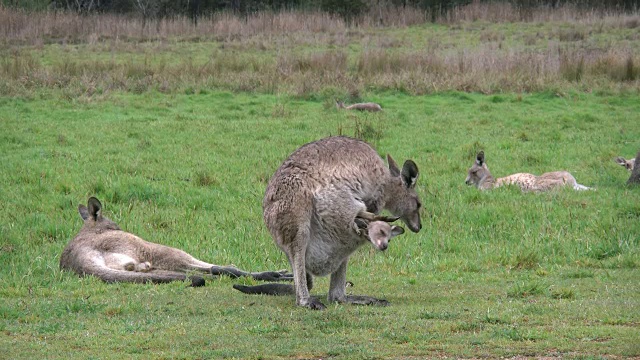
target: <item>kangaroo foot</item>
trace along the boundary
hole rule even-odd
[[[295,290],[293,285],[287,284],[283,284],[272,283],[268,284],[265,284],[253,286],[249,286],[233,284],[233,288],[246,294],[255,294],[276,295],[274,296],[283,295],[291,295],[295,294]]]
[[[304,304],[303,306],[313,310],[324,310],[326,307],[321,301],[314,297],[310,297],[308,302],[305,306]]]
[[[252,273],[251,275],[255,280],[266,281],[293,281],[293,274],[289,273],[285,270],[278,271],[271,271]]]
[[[387,300],[374,298],[374,297],[365,296],[349,295],[345,295],[344,298],[335,300],[339,303],[346,303],[358,305],[366,305],[387,306],[390,304]]]

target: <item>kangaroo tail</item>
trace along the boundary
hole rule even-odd
[[[205,286],[205,281],[203,277],[195,275],[188,276],[183,273],[172,271],[157,270],[148,272],[139,272],[119,270],[108,268],[100,268],[98,271],[85,273],[85,275],[93,275],[108,283],[124,282],[133,283],[152,283],[157,284],[162,283],[166,283],[174,281],[183,281],[187,279],[191,280],[191,286],[194,287]]]
[[[251,286],[240,285],[234,284],[233,287],[235,289],[246,294],[261,294],[278,296],[281,295],[291,295],[295,294],[295,289],[293,285],[289,284],[271,283],[266,284]]]

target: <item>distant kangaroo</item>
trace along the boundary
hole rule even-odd
[[[635,163],[635,158],[634,158],[627,160],[625,158],[621,157],[616,157],[615,161],[620,165],[626,168],[627,170],[632,171],[633,171]]]
[[[218,266],[198,260],[182,250],[146,241],[135,235],[121,230],[118,225],[101,214],[102,205],[97,198],[91,197],[88,201],[88,207],[81,204],[77,209],[85,224],[76,237],[68,243],[60,258],[60,268],[73,271],[82,276],[93,275],[108,283],[121,282],[146,283],[162,283],[185,280],[189,271],[213,275],[226,275],[231,277],[250,276],[258,280],[273,281],[291,280],[292,276],[283,272],[269,272],[249,273],[230,266]],[[189,277],[193,286],[204,286],[204,278],[194,275]]]
[[[382,110],[381,106],[378,104],[372,102],[362,103],[358,103],[347,106],[345,106],[343,102],[337,99],[336,100],[336,105],[338,109],[357,110],[362,111],[377,112]]]
[[[468,175],[465,181],[466,185],[474,185],[481,190],[485,190],[506,185],[517,185],[523,191],[546,191],[558,187],[567,185],[576,190],[590,190],[591,188],[578,184],[575,178],[567,171],[557,171],[545,173],[539,176],[527,173],[517,173],[504,177],[495,179],[490,172],[485,162],[484,152],[480,151],[477,155],[475,163],[468,171]]]
[[[367,213],[377,214],[385,208],[403,221],[411,231],[417,232],[421,229],[420,212],[421,203],[415,191],[418,169],[413,161],[407,159],[401,171],[392,158],[388,155],[388,168],[374,149],[365,142],[347,137],[338,136],[326,138],[304,145],[290,155],[278,169],[270,180],[263,201],[263,218],[276,244],[286,254],[293,269],[296,300],[297,305],[314,309],[325,309],[324,304],[308,294],[312,284],[312,277],[331,275],[328,301],[345,303],[386,305],[387,301],[365,296],[350,296],[345,293],[347,265],[350,255],[359,247],[367,242],[354,228],[358,216]]]

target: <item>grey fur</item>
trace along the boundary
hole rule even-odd
[[[356,249],[368,241],[354,230],[354,221],[358,214],[365,211],[377,214],[385,208],[398,217],[415,233],[421,229],[419,209],[420,202],[414,188],[418,174],[417,167],[413,161],[407,159],[401,171],[388,155],[389,169],[385,166],[383,161],[374,149],[363,141],[341,136],[322,139],[302,146],[287,158],[269,181],[263,201],[263,215],[265,223],[278,247],[286,254],[293,269],[297,305],[321,310],[325,306],[309,294],[313,276],[331,275],[328,301],[364,304],[385,304],[385,301],[369,297],[349,296],[345,294],[347,264],[350,256]]]
[[[60,257],[60,269],[73,271],[81,276],[93,275],[106,282],[161,283],[185,280],[188,272],[236,277],[243,276],[251,276],[259,280],[272,281],[291,280],[292,276],[283,271],[271,272],[249,273],[231,266],[219,266],[198,260],[182,250],[146,241],[135,235],[121,230],[116,223],[102,215],[102,206],[98,198],[92,197],[88,199],[88,206],[79,205],[78,210],[84,221],[84,225],[76,237],[67,244]],[[196,274],[189,277],[195,287],[204,285],[204,279]]]
[[[386,250],[391,239],[404,233],[404,229],[399,226],[390,224],[386,221],[394,221],[398,219],[394,217],[379,216],[366,212],[361,212],[354,221],[353,226],[354,232],[366,242],[368,241],[380,251]],[[278,295],[295,295],[295,289],[293,285],[273,283],[253,286],[238,285],[234,284],[234,288],[244,293],[251,294]],[[372,220],[379,218],[386,220]]]

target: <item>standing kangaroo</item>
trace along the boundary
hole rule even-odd
[[[362,111],[377,112],[382,110],[381,106],[378,104],[372,102],[362,103],[358,103],[347,106],[345,106],[343,102],[337,99],[336,100],[336,107],[339,109],[355,110]]]
[[[225,275],[233,277],[250,276],[258,280],[272,281],[291,280],[292,276],[281,272],[269,272],[249,273],[230,266],[218,266],[198,260],[182,250],[146,241],[135,235],[121,230],[117,224],[101,214],[102,205],[98,199],[91,197],[88,201],[88,207],[81,204],[78,208],[80,215],[84,221],[84,225],[76,237],[68,243],[60,258],[60,268],[73,271],[82,276],[93,275],[108,283],[121,282],[146,283],[163,283],[188,279],[186,273],[192,271],[202,274]],[[192,281],[192,286],[204,286],[204,278],[194,275],[188,278]]]
[[[331,275],[328,301],[361,304],[388,304],[384,301],[371,297],[346,295],[346,275],[349,256],[360,246],[367,242],[354,228],[358,215],[370,213],[376,214],[385,209],[401,219],[411,231],[418,232],[421,228],[420,213],[421,203],[415,191],[418,169],[413,161],[407,159],[401,171],[392,158],[388,155],[388,168],[374,149],[365,142],[351,138],[339,136],[322,139],[302,146],[289,156],[277,170],[269,182],[263,201],[263,215],[265,223],[278,247],[286,254],[293,270],[296,299],[297,305],[314,309],[325,309],[324,304],[309,295],[313,276]],[[235,287],[239,290],[251,293],[251,287]]]
[[[590,190],[591,188],[585,186],[577,183],[576,179],[567,171],[557,171],[545,173],[539,176],[527,173],[517,173],[504,177],[495,179],[490,172],[485,161],[484,152],[480,151],[477,155],[475,163],[468,171],[468,175],[465,181],[466,185],[475,185],[478,189],[483,190],[499,187],[505,185],[517,185],[523,191],[546,191],[558,187],[568,185],[577,190]]]
[[[361,212],[352,224],[354,232],[362,239],[362,243],[369,242],[381,251],[386,250],[391,239],[404,233],[404,229],[399,226],[389,224],[387,221],[395,221],[397,218],[390,220],[375,220],[379,218],[371,213],[365,212]],[[255,286],[248,286],[233,284],[234,288],[244,293],[251,294],[282,295],[295,295],[295,290],[294,286],[287,284],[280,284],[271,283]],[[378,304],[386,305],[387,301],[379,300]]]

